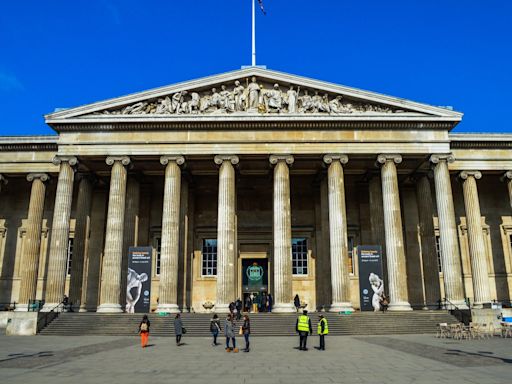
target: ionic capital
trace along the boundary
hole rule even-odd
[[[45,182],[49,180],[49,175],[45,173],[31,173],[26,176],[27,181],[31,182],[35,180],[35,179],[39,179],[43,182]]]
[[[323,156],[323,160],[326,164],[330,164],[334,161],[338,161],[343,165],[348,163],[348,156],[343,154],[327,154]]]
[[[130,157],[126,156],[108,156],[105,161],[107,165],[111,166],[116,162],[118,161],[122,163],[122,165],[126,166],[130,164],[131,160],[130,161]]]
[[[77,165],[78,163],[78,159],[74,156],[63,156],[57,155],[53,158],[52,163],[55,165],[59,165],[63,163],[67,163],[71,166],[73,167]]]
[[[285,164],[292,165],[294,162],[294,157],[291,155],[271,155],[269,158],[269,160],[270,164],[274,165],[281,161],[283,161],[287,163]]]
[[[503,176],[503,179],[506,180],[512,180],[512,170],[505,172]]]
[[[481,171],[471,170],[469,171],[462,171],[459,173],[459,177],[464,180],[466,180],[471,177],[473,177],[476,179],[481,179],[482,175]]]
[[[441,162],[441,161],[445,161],[448,163],[452,163],[455,161],[455,157],[450,153],[446,154],[435,154],[431,155],[430,160],[433,164],[437,164]]]
[[[399,154],[379,154],[377,158],[377,162],[380,164],[384,164],[389,161],[393,161],[396,164],[400,164],[402,161],[402,156]]]
[[[183,156],[179,155],[164,155],[160,157],[160,162],[162,165],[166,165],[170,162],[174,162],[178,165],[182,165],[185,163],[185,159]]]
[[[214,158],[214,160],[215,164],[220,165],[222,165],[223,162],[227,161],[231,162],[232,165],[235,165],[239,163],[239,157],[236,155],[216,155]]]

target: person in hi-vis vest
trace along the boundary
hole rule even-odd
[[[317,327],[317,332],[319,336],[320,340],[320,346],[316,349],[321,350],[325,350],[325,335],[329,334],[327,320],[324,316],[324,315],[320,314],[319,317],[319,321]]]
[[[304,310],[302,315],[298,316],[296,324],[296,332],[298,332],[300,337],[300,341],[299,350],[306,351],[307,349],[307,336],[312,333],[312,329],[311,320],[307,314],[307,310]]]

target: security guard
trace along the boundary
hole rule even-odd
[[[308,350],[306,344],[307,346],[307,338],[308,334],[312,334],[312,329],[311,320],[307,314],[307,310],[304,310],[302,315],[297,318],[296,327],[296,332],[298,332],[300,337],[300,343],[299,350],[306,351]]]
[[[317,330],[320,340],[320,345],[317,350],[325,350],[325,335],[329,334],[327,321],[324,316],[324,315],[320,314],[319,316],[319,320]]]

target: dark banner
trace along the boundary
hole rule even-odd
[[[131,313],[150,313],[151,282],[152,264],[152,247],[130,247],[128,253],[128,272],[127,279],[126,312]]]
[[[380,302],[381,298],[384,293],[384,288],[382,262],[382,253],[381,246],[358,246],[357,249],[358,256],[359,274],[360,300],[361,311],[369,311],[380,310]]]
[[[268,259],[242,259],[242,280],[243,292],[259,292],[268,291]]]

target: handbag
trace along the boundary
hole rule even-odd
[[[186,334],[187,332],[186,328],[182,327],[182,334]]]
[[[243,335],[243,328],[241,325],[239,328],[239,332],[238,333],[239,335]]]

